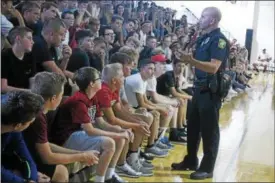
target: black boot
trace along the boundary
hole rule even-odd
[[[208,178],[212,178],[213,177],[213,173],[211,172],[212,173],[208,173],[203,171],[197,170],[199,171],[194,172],[191,174],[190,175],[190,179],[199,180],[207,179]]]
[[[171,166],[173,171],[174,170],[181,170],[186,171],[191,170],[196,171],[198,168],[198,158],[195,159],[197,160],[195,160],[191,162],[191,161],[188,156],[185,156],[184,160],[182,162],[178,163],[173,163]]]

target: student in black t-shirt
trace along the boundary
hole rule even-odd
[[[155,50],[157,43],[157,38],[153,36],[147,36],[146,40],[146,44],[140,53],[140,57],[139,60],[144,60],[142,59],[150,58],[152,56],[152,52],[154,48]]]
[[[76,39],[78,46],[77,48],[73,49],[73,51],[68,63],[67,70],[74,72],[79,69],[83,67],[90,67],[89,56],[88,58],[88,53],[93,51],[94,45],[93,41],[93,37],[90,31],[88,30],[81,30],[77,32],[76,33]]]
[[[161,76],[157,78],[157,93],[167,96],[179,98],[186,100],[191,100],[193,96],[188,95],[181,91],[182,82],[183,76],[183,72],[185,65],[184,63],[177,59],[175,59],[173,63],[173,70],[167,72]],[[183,128],[183,124],[181,123],[185,122],[186,118],[186,109],[180,109],[183,110],[178,113],[178,128]]]
[[[55,18],[45,23],[42,31],[41,36],[35,37],[34,41],[35,41],[32,52],[32,56],[33,58],[37,63],[37,72],[45,71],[49,71],[58,73],[64,76],[64,75],[70,78],[73,78],[73,73],[70,72],[66,70],[67,66],[67,64],[71,55],[71,48],[67,45],[62,45],[62,57],[64,57],[60,60],[58,59],[57,54],[56,47],[59,47],[62,42],[65,38],[66,30],[66,26],[62,20],[58,18]]]
[[[8,48],[3,50],[1,54],[2,65],[1,70],[2,73],[1,78],[1,92],[4,93],[14,90],[23,90],[29,88],[29,82],[30,78],[34,76],[35,72],[35,65],[34,61],[30,58],[25,56],[27,52],[28,53],[32,51],[33,43],[32,32],[33,31],[26,27],[17,27],[12,29],[9,33],[8,37],[11,44],[12,44],[12,48]]]

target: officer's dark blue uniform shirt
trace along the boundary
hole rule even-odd
[[[194,55],[194,59],[204,62],[211,62],[211,59],[214,59],[222,61],[222,63],[221,67],[226,63],[228,56],[229,52],[229,45],[227,40],[225,36],[220,32],[220,28],[218,28],[209,33],[204,35],[197,40],[196,45],[196,49]],[[195,71],[196,78],[199,80],[206,80],[207,74],[207,73],[196,68]]]

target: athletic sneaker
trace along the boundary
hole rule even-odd
[[[161,142],[161,138],[160,141],[156,142],[155,145],[159,148],[165,150],[169,150],[172,148],[167,145]]]
[[[183,136],[179,133],[173,134],[175,133],[170,133],[169,138],[170,141],[174,143],[182,144],[186,144],[187,142],[187,137],[185,136]]]
[[[155,157],[151,156],[148,154],[142,151],[141,150],[139,154],[140,158],[143,158],[148,161],[152,161],[154,158]]]
[[[105,183],[119,183],[126,182],[124,180],[119,177],[118,177],[114,175],[113,176],[111,179],[105,180]],[[119,181],[119,179],[120,179],[120,180]]]
[[[147,168],[143,167],[138,158],[134,155],[135,153],[131,154],[130,155],[127,159],[127,163],[131,166],[131,168],[137,172],[139,172],[142,174],[139,176],[145,176],[145,177],[149,176],[153,176],[153,174],[152,170],[151,170]]]
[[[166,150],[161,149],[154,145],[155,146],[149,147],[151,148],[146,147],[145,150],[145,152],[155,157],[160,157],[158,158],[166,157],[168,155],[168,151]]]
[[[184,137],[187,137],[187,128],[182,128],[177,130],[177,135]]]
[[[160,140],[162,143],[167,145],[168,147],[173,148],[174,147],[173,144],[171,144],[168,138],[169,137],[164,136],[166,137],[161,138]]]
[[[137,178],[142,174],[139,172],[135,172],[137,171],[133,170],[131,166],[129,166],[126,162],[124,165],[120,166],[116,166],[115,172],[119,175],[121,176],[133,178]]]
[[[152,170],[154,169],[154,166],[148,161],[143,158],[139,158],[139,160],[142,166],[145,168]]]
[[[126,182],[124,183],[129,182],[123,179],[116,173],[114,173],[113,177],[115,177],[118,182],[122,183]]]

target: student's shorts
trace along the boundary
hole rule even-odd
[[[100,153],[104,150],[103,149],[102,145],[105,140],[109,139],[109,137],[99,136],[90,136],[84,131],[79,131],[72,133],[66,142],[65,141],[64,147],[70,149],[81,151],[85,151],[94,150],[99,151]]]

